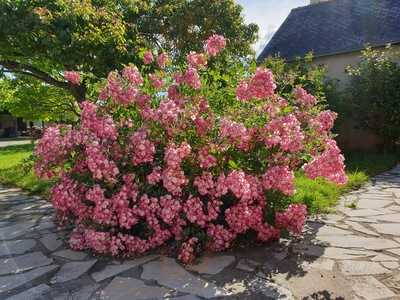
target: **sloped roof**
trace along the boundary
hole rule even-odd
[[[287,18],[259,56],[258,61],[270,55],[278,54],[282,57],[291,60],[297,57],[302,57],[312,51],[315,57],[350,52],[362,49],[367,45],[374,46],[381,46],[390,43],[400,43],[400,0],[332,0],[293,9]]]

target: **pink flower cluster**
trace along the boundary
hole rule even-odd
[[[308,93],[307,91],[300,87],[299,87],[294,90],[294,95],[297,102],[298,103],[302,106],[304,107],[308,107],[308,108],[313,106],[316,104],[317,100],[314,96]]]
[[[132,84],[135,86],[138,86],[142,84],[143,83],[143,79],[137,67],[132,65],[125,67],[122,72],[122,76]]]
[[[198,156],[199,162],[199,166],[204,169],[208,169],[216,165],[217,164],[217,160],[214,156],[210,154],[207,148],[203,148],[199,150]]]
[[[304,171],[307,176],[312,179],[316,178],[321,177],[325,178],[339,185],[347,184],[348,179],[344,171],[344,158],[340,150],[337,145],[335,140],[328,140],[326,143],[326,147],[325,151],[321,154],[314,157],[311,162],[307,163],[304,167]]]
[[[307,214],[307,210],[305,205],[297,204],[292,204],[283,212],[277,212],[275,217],[277,226],[279,228],[283,228],[294,234],[301,234],[305,223]]]
[[[184,76],[185,83],[189,86],[196,90],[200,89],[201,88],[201,84],[200,77],[196,69],[194,68],[189,67],[185,73]]]
[[[224,36],[219,35],[215,34],[213,35],[207,39],[205,47],[207,52],[210,56],[215,56],[219,54],[226,46],[226,41],[224,37]]]
[[[178,257],[178,258],[182,263],[187,264],[191,263],[195,258],[196,257],[195,248],[198,242],[198,239],[194,237],[192,238],[182,244]]]
[[[174,195],[180,195],[182,192],[182,188],[188,183],[188,179],[186,178],[184,173],[181,167],[182,160],[186,158],[191,152],[191,148],[189,144],[183,143],[178,147],[171,145],[166,149],[164,159],[166,166],[162,173],[162,179],[163,185],[167,191]]]
[[[220,134],[222,138],[226,138],[229,142],[237,146],[239,149],[244,150],[248,149],[251,141],[251,136],[248,130],[247,129],[243,124],[232,121],[228,119],[223,119],[221,120],[220,129]]]
[[[98,115],[98,106],[93,103],[86,101],[81,104],[82,109],[81,114],[81,131],[87,134],[93,134],[99,139],[104,139],[113,141],[117,139],[118,135],[117,129],[116,125],[111,117],[107,115],[101,116]]]
[[[336,113],[329,110],[325,111],[323,111],[316,117],[310,121],[312,127],[314,127],[317,131],[317,132],[321,134],[329,132],[332,128],[337,117]]]
[[[154,59],[153,55],[151,51],[146,51],[144,54],[144,64],[150,64],[152,63]]]
[[[273,189],[281,191],[284,195],[293,195],[295,191],[294,184],[294,176],[293,171],[290,170],[288,166],[276,166],[267,170],[263,177],[263,185],[265,189]]]
[[[206,66],[207,64],[207,60],[206,55],[202,53],[190,52],[187,56],[187,62],[190,67],[195,68],[201,68]]]
[[[61,222],[74,222],[75,227],[70,236],[70,244],[73,249],[88,249],[101,254],[126,256],[137,255],[164,245],[171,245],[183,263],[189,263],[203,250],[222,251],[232,246],[238,237],[252,233],[259,243],[279,239],[281,232],[300,234],[306,219],[307,211],[304,205],[291,205],[282,211],[271,211],[276,197],[288,197],[295,193],[294,172],[302,169],[309,178],[323,177],[338,184],[345,184],[344,159],[330,132],[337,114],[322,110],[315,98],[300,87],[293,92],[295,101],[285,100],[275,93],[276,85],[271,71],[260,68],[247,80],[238,79],[237,96],[226,93],[227,103],[237,101],[234,106],[221,110],[221,98],[213,99],[214,91],[209,91],[211,85],[200,85],[211,79],[207,75],[207,60],[221,52],[227,44],[223,37],[214,35],[205,42],[206,53],[190,53],[187,57],[187,67],[169,66],[170,60],[165,52],[154,58],[151,50],[144,53],[144,64],[153,64],[140,71],[135,65],[128,65],[120,72],[111,72],[97,102],[87,101],[81,104],[81,123],[76,126],[56,126],[46,129],[35,150],[35,170],[38,175],[44,177],[59,176],[59,182],[52,187],[51,200]],[[307,157],[313,158],[305,163]]]
[[[237,88],[236,93],[238,99],[244,101],[248,101],[254,98],[257,99],[265,99],[273,96],[275,92],[276,86],[272,72],[270,70],[262,68],[257,68],[255,75],[251,79],[247,81],[241,81]]]
[[[154,157],[155,151],[155,147],[154,143],[148,140],[146,130],[140,129],[134,133],[130,139],[130,143],[132,156],[132,164],[136,166],[142,164],[152,162]]]
[[[163,52],[162,54],[161,52],[157,58],[157,63],[160,68],[163,69],[166,67],[169,61],[169,57],[168,54],[167,54]]]
[[[116,176],[119,174],[119,170],[114,162],[109,160],[103,152],[103,147],[98,142],[94,141],[87,145],[85,150],[86,160],[87,165],[89,170],[92,172],[94,179],[100,180],[104,179],[107,181],[113,182],[116,180]]]
[[[64,138],[61,133],[61,127],[50,127],[45,129],[43,136],[40,140],[36,146],[35,150],[38,158],[35,164],[35,170],[36,174],[40,177],[46,178],[51,177],[57,173],[53,171],[52,166],[56,165],[61,164],[65,161],[67,152],[68,149],[65,149],[64,144]]]
[[[278,146],[284,151],[293,153],[302,150],[303,146],[304,134],[301,129],[301,123],[299,122],[294,114],[290,114],[283,117],[278,117],[274,119],[266,125],[265,130],[266,135],[265,139],[265,143],[267,147]]]
[[[78,85],[80,84],[81,78],[79,73],[75,71],[64,71],[64,77],[67,81],[71,83],[71,84]]]

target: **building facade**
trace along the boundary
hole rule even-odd
[[[22,118],[17,118],[13,116],[8,112],[6,111],[0,111],[0,138],[10,138],[20,136],[24,134],[27,130],[28,124],[24,122]]]

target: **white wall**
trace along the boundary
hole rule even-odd
[[[314,58],[314,64],[326,66],[327,70],[327,76],[332,79],[338,79],[340,84],[343,85],[348,82],[349,78],[345,71],[347,66],[352,65],[356,65],[360,61],[361,57],[361,51],[357,51],[355,52],[347,53],[321,57]],[[393,45],[391,49],[394,51],[400,51],[400,45]],[[384,47],[381,48],[381,50],[386,51]],[[400,64],[400,58],[399,61]]]

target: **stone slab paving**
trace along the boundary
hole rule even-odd
[[[310,218],[305,229],[304,237],[290,241],[282,239],[280,243],[243,249],[239,248],[220,254],[207,254],[196,261],[194,265],[183,267],[172,258],[157,254],[153,254],[131,259],[114,259],[107,257],[96,257],[91,253],[71,251],[65,243],[67,232],[59,229],[54,221],[51,205],[45,200],[27,195],[17,189],[0,188],[0,299],[62,300],[69,299],[96,300],[107,299],[134,300],[165,299],[190,300],[213,299],[314,299],[389,300],[400,299],[400,166],[374,178],[360,190],[351,192],[342,198],[336,213]],[[348,207],[356,205],[355,210]]]

